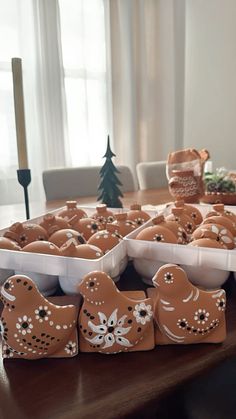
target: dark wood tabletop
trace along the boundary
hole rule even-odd
[[[153,351],[125,353],[115,355],[93,354],[80,353],[77,357],[70,359],[48,359],[33,361],[9,359],[0,362],[0,417],[6,419],[10,418],[25,419],[41,419],[48,418],[52,419],[73,418],[105,418],[138,417],[143,412],[147,411],[157,404],[164,396],[190,380],[209,370],[222,361],[236,354],[236,282],[230,279],[226,285],[228,300],[226,316],[227,320],[227,339],[221,344],[174,345],[154,347]],[[120,290],[135,289],[145,289],[145,286],[130,263],[118,284]]]
[[[122,198],[123,208],[129,208],[130,204],[137,203],[144,205],[155,205],[164,204],[173,200],[167,189],[163,187],[163,189],[140,190],[132,192],[128,192],[124,193],[124,197]],[[21,222],[25,221],[25,208],[23,203],[18,204],[10,205],[0,205],[0,229],[2,229],[7,226],[8,226],[17,221]],[[64,206],[66,201],[66,200],[61,200],[46,201],[36,201],[30,202],[30,218],[38,217],[46,213],[57,209]],[[80,206],[92,206],[94,207],[99,204],[96,197],[92,196],[88,197],[83,197],[75,198]]]
[[[236,354],[236,283],[231,277],[225,285],[227,296],[227,338],[223,344],[209,344],[157,346],[151,351],[142,352],[122,353],[115,355],[93,354],[80,353],[77,357],[70,359],[45,359],[34,361],[15,359],[0,360],[0,419],[58,419],[117,418],[128,417],[133,418],[150,417],[147,412],[155,406],[167,395],[189,381],[210,370],[222,361]],[[141,280],[130,262],[117,285],[122,290],[146,289],[146,285]],[[152,192],[147,198],[147,202],[138,200],[139,202],[155,204],[171,200],[167,192],[159,201],[157,192]],[[64,205],[60,200],[44,206],[47,210]]]

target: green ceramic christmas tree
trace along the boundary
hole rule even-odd
[[[98,200],[105,204],[111,208],[122,208],[122,203],[118,197],[124,197],[118,186],[122,186],[122,184],[116,175],[120,173],[112,162],[112,158],[116,155],[111,151],[110,144],[110,140],[108,135],[107,148],[106,152],[104,156],[106,160],[100,171],[100,175],[101,179],[98,189],[99,193]]]

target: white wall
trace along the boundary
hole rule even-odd
[[[236,0],[186,0],[186,45],[185,68],[185,106],[184,129],[184,147],[208,148],[214,163],[214,168],[222,166],[236,169]]]

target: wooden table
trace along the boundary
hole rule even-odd
[[[0,419],[47,419],[78,419],[97,418],[107,419],[127,417],[138,418],[142,417],[151,419],[151,412],[157,408],[162,399],[185,383],[208,371],[222,361],[236,354],[236,284],[229,283],[230,291],[228,295],[227,322],[227,338],[224,343],[215,345],[211,344],[176,346],[160,346],[151,351],[143,352],[124,353],[117,355],[89,354],[83,353],[72,359],[48,359],[35,361],[17,360],[10,360],[0,361]],[[143,285],[130,265],[119,284],[120,289],[143,288]]]
[[[159,189],[157,190],[153,189],[140,191],[130,192],[125,193],[122,199],[124,209],[134,203],[139,203],[143,205],[149,204],[156,205],[171,202],[172,198],[167,189]],[[24,204],[17,204],[13,205],[0,205],[0,229],[5,227],[17,221],[25,222],[25,211]],[[61,207],[65,205],[65,200],[55,200],[57,201],[39,202],[30,202],[30,217],[32,218],[37,217],[48,212],[56,209]],[[77,199],[78,205],[85,206],[95,206],[100,202],[97,202],[96,197],[81,197]]]
[[[0,419],[62,419],[119,418],[126,417],[150,419],[153,412],[164,397],[184,384],[207,371],[225,359],[236,354],[236,288],[235,281],[230,280],[226,286],[228,298],[227,313],[227,338],[224,343],[215,345],[211,344],[176,346],[160,346],[151,351],[127,353],[115,355],[89,354],[83,353],[72,359],[48,359],[35,361],[17,360],[0,360]],[[157,204],[163,201],[167,202],[171,199],[166,191],[158,192],[149,191],[125,195],[125,205],[129,204],[133,197],[137,202]],[[118,284],[120,289],[146,289],[130,263]],[[47,211],[63,204],[62,200],[45,205]]]

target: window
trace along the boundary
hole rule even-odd
[[[23,192],[17,181],[16,172],[18,166],[11,65],[11,57],[22,57],[27,141],[27,147],[32,180],[29,190],[32,199],[38,200],[39,193],[43,193],[42,182],[42,170],[57,165],[69,164],[73,166],[94,165],[101,165],[106,148],[106,142],[109,131],[109,90],[107,66],[106,25],[105,0],[60,0],[51,2],[28,0],[0,0],[0,111],[0,145],[1,149],[0,190],[0,203],[10,203],[23,201]],[[60,109],[66,109],[66,116],[62,121]],[[64,78],[65,92],[60,80]],[[64,127],[68,135],[64,137]],[[56,97],[57,91],[63,94]],[[56,31],[58,26],[62,31]]]
[[[18,17],[19,11],[17,0],[13,0],[6,2],[1,0],[0,3],[0,64],[0,94],[1,98],[0,103],[0,146],[1,154],[0,177],[0,203],[2,204],[18,202],[23,200],[23,192],[21,187],[17,188],[17,184],[16,171],[18,167],[17,151],[15,127],[13,92],[13,88],[11,66],[11,61],[9,57],[19,56],[20,50],[18,31],[20,24]]]
[[[67,111],[68,131],[70,154],[73,165],[101,164],[101,160],[106,148],[106,140],[108,132],[108,99],[107,52],[106,48],[105,19],[104,0],[59,0],[60,10],[62,55],[64,69],[66,100]]]
[[[1,133],[0,137],[1,159],[1,170],[3,171],[6,167],[11,169],[13,177],[15,175],[15,171],[17,167],[17,157],[16,140],[14,114],[13,92],[12,81],[11,64],[9,57],[19,56],[19,45],[17,33],[18,25],[17,12],[18,14],[17,0],[12,0],[9,2],[1,2],[0,27],[0,90],[1,94],[0,109],[0,121]]]

